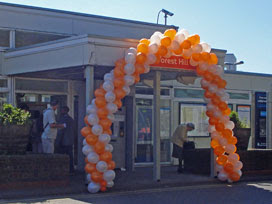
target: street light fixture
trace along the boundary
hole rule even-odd
[[[168,16],[172,16],[175,14],[171,12],[164,9],[163,9],[159,11],[157,18],[157,23],[158,25],[159,17],[160,13],[163,12],[164,14],[165,21],[165,25],[167,25],[167,18]]]
[[[230,68],[232,67],[230,66],[235,66],[233,70],[236,70],[236,65],[239,65],[244,64],[244,61],[240,61],[238,62],[233,63],[229,62],[225,62],[224,65],[228,65],[228,69],[230,70],[232,70]]]

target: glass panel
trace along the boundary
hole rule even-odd
[[[10,33],[9,35],[10,31],[8,30],[0,30],[0,47],[9,47],[9,37]]]
[[[147,95],[153,95],[153,88],[140,87],[136,87],[136,94]],[[165,96],[170,95],[170,90],[168,89],[161,89],[160,94]]]
[[[246,123],[246,127],[249,128],[250,128],[250,114],[251,110],[249,109],[251,109],[249,105],[238,105],[237,108],[238,115],[241,122],[242,121],[245,125]]]
[[[139,106],[152,106],[152,99],[144,99],[136,98],[136,105]]]
[[[186,89],[174,89],[174,95],[175,97],[186,98],[203,98],[204,96],[204,90],[200,90]]]
[[[68,37],[68,36],[55,35],[51,34],[42,33],[28,32],[20,31],[16,31],[15,40],[15,45],[17,48],[20,47],[27,46],[40,43],[49,42],[47,41],[52,41]]]
[[[16,96],[17,99],[21,101],[19,102],[38,102],[38,94],[27,94],[17,93]]]
[[[188,132],[188,136],[209,136],[208,129],[208,118],[206,115],[206,106],[203,104],[180,104],[180,122],[182,123],[186,123],[191,122],[195,124],[195,130]]]
[[[8,103],[8,93],[0,93],[0,108],[2,108],[2,106],[4,103]]]
[[[6,79],[0,79],[0,88],[7,88],[8,86],[8,80]]]
[[[36,80],[20,79],[16,79],[16,90],[23,90],[42,91],[61,92],[67,92],[68,83],[64,81],[50,81]]]
[[[230,99],[236,99],[249,100],[250,98],[249,99],[249,94],[247,93],[234,93],[228,92],[230,96]]]

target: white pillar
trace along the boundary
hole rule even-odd
[[[160,71],[155,71],[155,73],[153,81],[154,89],[153,88],[154,93],[153,104],[153,120],[154,118],[153,125],[154,138],[153,149],[153,159],[154,163],[153,168],[153,180],[156,181],[160,181],[161,177],[160,158],[160,83],[161,75]]]
[[[85,68],[86,87],[86,107],[90,104],[92,99],[93,99],[94,95],[94,67],[89,65],[88,64]]]

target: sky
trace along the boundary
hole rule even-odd
[[[201,41],[209,44],[214,48],[227,50],[228,53],[233,53],[236,57],[238,61],[244,61],[244,64],[236,66],[238,71],[254,72],[272,74],[272,7],[272,0],[175,0],[148,0],[139,0],[135,1],[125,0],[3,0],[0,2],[12,3],[62,10],[92,14],[111,17],[134,20],[153,23],[157,23],[157,16],[159,11],[163,8],[175,14],[171,17],[168,17],[167,24],[177,26],[181,29],[184,28],[188,30],[190,34],[197,34],[201,36]],[[159,14],[159,23],[164,24],[163,14]]]

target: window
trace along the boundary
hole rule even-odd
[[[8,30],[0,30],[0,47],[9,47],[9,42],[10,38],[9,40],[10,31]]]
[[[251,107],[248,105],[237,105],[237,111],[239,119],[245,124],[246,124],[246,127],[249,128],[250,128],[250,121],[251,109],[250,111]]]
[[[175,97],[184,98],[203,98],[204,96],[204,90],[187,89],[174,89],[174,95]]]
[[[0,93],[0,108],[1,108],[3,104],[8,102],[8,93]]]
[[[140,87],[136,87],[136,94],[147,95],[153,95],[153,88]],[[168,96],[170,95],[170,90],[168,89],[162,88],[160,92],[161,95]]]
[[[249,93],[234,93],[228,92],[229,96],[230,94],[230,99],[236,99],[245,100],[249,100],[250,98]]]
[[[0,88],[7,88],[8,86],[8,80],[6,79],[0,79]]]
[[[16,31],[15,36],[15,46],[18,47],[28,46],[31,45],[41,43],[52,41],[64,38],[69,36],[67,36],[57,35],[44,33],[30,32],[20,31]]]

